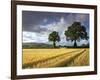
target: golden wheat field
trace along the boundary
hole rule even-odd
[[[22,62],[22,68],[41,68],[56,67],[60,67],[75,66],[84,66],[89,65],[89,50],[88,48],[84,48],[80,49],[79,48],[75,49],[71,48],[73,49],[62,48],[58,48],[60,49],[23,49]]]

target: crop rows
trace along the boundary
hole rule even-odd
[[[46,58],[41,60],[33,61],[33,62],[31,61],[30,63],[23,64],[23,68],[48,68],[48,67],[60,67],[60,66],[69,66],[69,64],[72,65],[73,60],[76,59],[76,57],[79,57],[80,55],[85,55],[83,53],[86,53],[86,50],[85,49],[79,49],[77,50],[77,49],[66,53],[66,50],[65,53],[54,56],[53,57]],[[66,49],[67,50],[67,49]],[[77,60],[76,60],[77,61]]]

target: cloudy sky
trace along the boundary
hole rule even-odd
[[[60,44],[65,45],[65,44],[69,45],[73,45],[73,43],[69,41],[66,41],[65,34],[64,36],[64,31],[67,30],[68,26],[70,26],[73,22],[77,21],[81,22],[81,24],[85,26],[88,33],[89,35],[89,14],[79,13],[68,13],[52,12],[44,12],[28,11],[22,11],[22,22],[23,38],[23,43],[33,42],[38,43],[50,43],[48,44],[52,43],[48,41],[48,36],[52,31],[56,31],[59,32],[59,33],[61,40],[59,43],[56,44]],[[82,41],[78,42],[78,45],[80,45],[84,43],[85,44],[86,44],[89,42],[85,40],[80,40]]]

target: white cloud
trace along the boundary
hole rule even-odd
[[[45,23],[49,20],[46,19],[44,19],[43,22]]]
[[[61,35],[62,33],[62,32],[66,30],[68,26],[67,25],[67,24],[62,16],[60,20],[58,21],[60,22],[54,22],[51,24],[46,25],[49,32],[50,30],[51,32],[54,31],[58,31]]]
[[[61,17],[60,22],[62,24],[66,23],[65,22],[64,17]]]
[[[79,46],[83,45],[84,43],[85,45],[89,43],[89,41],[87,40],[82,40],[79,42],[77,42]]]
[[[44,35],[40,33],[32,32],[23,31],[23,43],[32,42],[40,43],[44,43],[48,42],[48,36],[44,34]]]

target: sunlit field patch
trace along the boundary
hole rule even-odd
[[[70,48],[71,49],[67,48],[61,48],[57,49],[23,49],[23,57],[22,61],[23,65],[22,63],[22,68],[41,68],[56,67],[61,67],[76,66],[84,66],[89,65],[89,49],[87,48],[81,48],[83,49],[77,48],[78,49]]]

